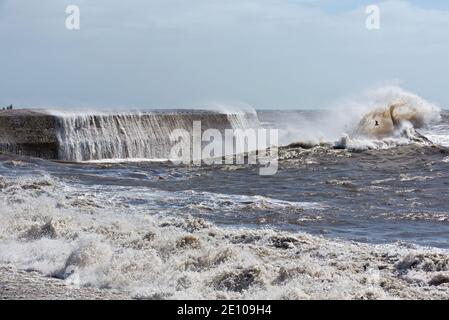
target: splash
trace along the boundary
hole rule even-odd
[[[355,135],[361,135],[380,139],[394,136],[400,133],[406,132],[406,135],[410,135],[412,129],[418,129],[427,127],[430,123],[438,121],[440,116],[439,114],[440,110],[435,106],[425,101],[419,97],[409,93],[405,93],[396,97],[384,107],[380,107],[366,114],[359,123],[355,131]]]
[[[358,149],[385,148],[415,142],[429,143],[427,139],[415,130],[427,128],[440,119],[440,108],[415,94],[408,92],[397,86],[389,86],[366,91],[362,94],[339,103],[332,110],[320,112],[320,117],[309,117],[303,116],[295,120],[294,124],[288,120],[281,121],[279,126],[284,128],[283,143],[300,142],[311,145],[327,143],[341,148]]]

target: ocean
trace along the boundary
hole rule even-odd
[[[410,108],[399,114],[405,119],[388,134],[357,135],[357,125],[372,107],[343,109],[314,111],[296,110],[284,111],[276,110],[252,111],[250,119],[229,113],[234,127],[278,128],[279,132],[278,169],[274,175],[260,175],[259,166],[247,164],[177,165],[168,160],[164,139],[158,140],[157,149],[149,142],[166,133],[167,120],[140,120],[141,113],[103,119],[99,125],[89,114],[60,114],[65,124],[60,135],[62,161],[4,153],[0,155],[0,264],[16,270],[36,271],[43,279],[58,279],[71,288],[92,288],[117,292],[131,298],[160,299],[255,299],[291,299],[328,298],[347,299],[413,298],[449,298],[449,262],[449,113],[426,102],[411,94],[401,92],[400,96]],[[140,126],[151,127],[155,137],[147,139]],[[83,128],[93,124],[97,131],[86,133]],[[123,130],[128,140],[118,138]],[[171,129],[180,125],[173,122]]]

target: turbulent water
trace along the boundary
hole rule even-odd
[[[449,114],[413,95],[399,90],[378,93],[383,99],[370,99],[372,105],[356,112],[304,111],[258,111],[258,124],[235,120],[233,127],[258,126],[280,129],[279,171],[273,176],[261,176],[255,165],[175,166],[169,162],[117,161],[111,164],[110,157],[127,158],[114,140],[120,133],[120,121],[136,123],[131,116],[104,125],[108,138],[101,143],[89,130],[91,148],[83,144],[87,133],[63,131],[60,136],[72,161],[85,159],[85,151],[100,150],[106,163],[58,162],[7,155],[0,155],[0,263],[26,270],[36,270],[44,275],[64,280],[68,286],[85,286],[118,290],[132,297],[162,299],[191,298],[271,298],[294,299],[323,298],[448,298],[449,268]],[[381,136],[361,128],[382,117],[397,100],[408,109],[402,121],[392,121],[388,112],[387,120],[392,122],[389,134]],[[135,139],[136,135],[149,129],[140,127],[142,121],[135,127],[126,124],[122,130],[132,132],[135,150],[128,158],[155,158],[155,154],[144,153],[146,138]],[[86,127],[91,120],[69,117],[66,128]],[[116,145],[113,152],[97,148]]]

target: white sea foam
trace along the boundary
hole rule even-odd
[[[133,297],[169,299],[264,298],[295,299],[324,298],[359,299],[400,298],[449,298],[448,290],[440,290],[448,281],[449,253],[444,250],[422,248],[401,244],[380,246],[325,239],[300,233],[282,232],[269,229],[225,228],[188,215],[171,215],[172,209],[164,210],[163,204],[158,207],[159,213],[137,206],[131,206],[116,199],[109,199],[109,192],[87,192],[80,187],[68,186],[50,177],[37,178],[3,179],[0,197],[0,263],[38,271],[45,275],[61,278],[70,286],[92,286],[102,288],[115,288]],[[290,202],[276,202],[282,207]],[[114,190],[117,195],[124,193]]]
[[[173,159],[162,159],[136,158],[114,158],[112,159],[101,159],[93,160],[81,161],[81,163],[103,164],[107,164],[126,163],[133,163],[158,162],[166,162],[173,161]]]
[[[422,131],[423,136],[424,135],[435,144],[447,147],[449,147],[449,123],[446,122],[447,120],[446,121],[433,126]]]

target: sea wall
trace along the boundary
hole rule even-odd
[[[164,110],[136,113],[114,113],[92,112],[86,113],[80,112],[76,113],[18,109],[20,110],[6,110],[0,111],[0,152],[6,152],[29,156],[66,161],[83,161],[109,159],[127,159],[132,158],[145,159],[165,159],[169,157],[170,149],[174,142],[170,140],[170,133],[177,129],[182,129],[191,132],[194,121],[201,121],[201,127],[202,131],[212,128],[222,131],[228,128],[244,128],[258,126],[257,115],[245,113],[227,114],[208,111],[196,110]]]

